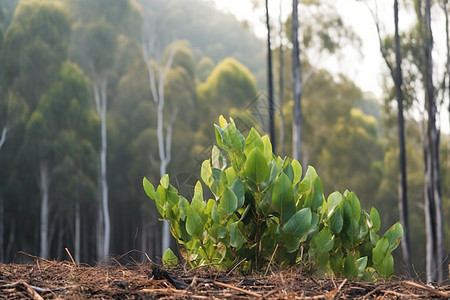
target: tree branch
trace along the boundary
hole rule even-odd
[[[6,124],[2,131],[2,134],[0,138],[0,150],[4,144],[5,143],[8,130],[8,126],[7,128]]]
[[[373,11],[365,1],[362,1],[366,6],[370,13],[372,17],[376,27],[379,44],[381,54],[388,68],[393,79],[396,80],[394,69],[392,65],[389,61],[388,59],[388,55],[382,41],[381,36],[381,30],[380,30],[378,14],[377,2],[375,0],[376,9],[375,7],[376,12]]]

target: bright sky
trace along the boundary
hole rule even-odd
[[[386,76],[386,67],[380,53],[377,34],[373,19],[366,5],[356,0],[335,0],[336,8],[346,24],[352,27],[362,40],[361,56],[351,49],[345,49],[344,57],[322,57],[319,66],[336,73],[344,73],[354,81],[363,91],[373,93],[377,99],[381,99],[382,95],[383,76]],[[264,1],[258,0],[262,10],[254,12],[252,0],[204,0],[213,1],[218,9],[235,15],[238,20],[247,21],[254,30],[257,36],[265,38],[267,34],[264,21]],[[432,25],[435,44],[434,60],[440,62],[435,64],[435,74],[443,74],[445,63],[445,34],[442,14],[433,13]],[[378,11],[381,22],[381,30],[383,35],[394,33],[393,20],[393,0],[366,0],[372,8],[376,8],[373,4],[378,3]],[[278,23],[280,11],[280,1],[282,5],[282,16],[284,21],[292,11],[292,1],[284,0],[269,0],[269,9],[273,23]],[[408,13],[401,9],[399,18],[400,22],[399,27],[404,30],[408,29],[414,21],[413,13]],[[441,118],[443,122],[443,130],[449,133],[448,122],[448,116],[445,111]],[[301,19],[301,11],[299,13]]]
[[[351,78],[365,91],[373,92],[376,97],[381,97],[382,91],[382,75],[381,71],[384,66],[379,51],[379,47],[375,27],[370,14],[366,6],[360,2],[352,0],[336,0],[338,12],[342,15],[345,22],[354,28],[355,32],[360,36],[363,42],[362,48],[363,58],[354,52],[349,55],[345,55],[339,62],[334,58],[329,58],[323,57],[320,64],[336,72],[341,72],[346,74]],[[210,0],[215,2],[217,9],[234,14],[238,20],[247,20],[254,29],[257,35],[264,38],[267,34],[264,24],[261,20],[262,15],[264,11],[258,12],[254,12],[251,0]],[[269,0],[269,8],[273,21],[278,22],[279,12],[279,1]],[[284,20],[292,11],[292,1],[282,0],[282,15]],[[301,11],[299,11],[300,16],[301,18]],[[260,2],[264,5],[264,1]]]

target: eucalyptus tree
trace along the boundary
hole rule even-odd
[[[101,192],[99,209],[98,213],[97,242],[97,254],[99,258],[103,259],[109,254],[111,233],[111,226],[109,210],[108,184],[107,175],[107,153],[108,149],[107,136],[108,82],[109,76],[111,75],[116,49],[116,34],[112,25],[103,19],[95,23],[81,24],[79,23],[74,26],[71,44],[71,56],[85,71],[91,79],[95,109],[100,118],[101,124],[100,132],[101,134],[101,145],[99,158],[100,162],[100,182]]]
[[[443,213],[442,212],[442,200],[440,186],[439,141],[439,134],[436,125],[437,108],[435,96],[435,89],[433,81],[433,62],[432,58],[433,38],[431,27],[431,0],[426,0],[424,9],[423,20],[423,31],[425,64],[424,67],[425,106],[427,113],[427,126],[426,137],[425,160],[425,174],[426,178],[425,197],[426,222],[427,230],[427,282],[437,281],[442,282],[444,277],[443,269],[444,255]]]
[[[390,41],[390,37],[383,40],[380,26],[381,26],[376,6],[375,11],[371,9],[367,2],[364,2],[369,10],[371,14],[375,24],[377,32],[380,50],[383,58],[389,70],[395,86],[395,94],[397,101],[397,118],[398,140],[399,157],[398,158],[398,203],[400,219],[404,232],[401,245],[403,262],[411,275],[410,246],[408,212],[407,182],[406,161],[404,118],[403,74],[402,73],[402,60],[399,27],[399,12],[398,1],[395,0],[393,5],[394,19],[394,45],[389,45]],[[391,61],[390,51],[394,52],[395,61]],[[395,49],[389,49],[391,47]]]
[[[293,120],[292,145],[293,147],[292,152],[292,158],[301,161],[301,125],[302,121],[301,119],[302,115],[301,108],[302,87],[300,52],[298,34],[298,0],[293,0],[292,23],[292,41],[293,45],[292,56],[292,81],[293,85],[294,105],[294,116]]]
[[[167,172],[167,167],[171,160],[172,133],[173,127],[177,117],[178,112],[178,108],[174,107],[170,114],[169,120],[165,122],[164,119],[165,95],[165,81],[173,62],[176,48],[174,44],[170,48],[168,56],[164,64],[159,59],[156,47],[156,31],[148,19],[144,24],[142,31],[141,45],[144,58],[148,72],[152,99],[157,107],[157,133],[158,149],[160,168],[160,177],[162,178]],[[170,245],[170,239],[169,224],[164,221],[162,233],[162,254]]]

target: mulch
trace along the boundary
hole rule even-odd
[[[114,259],[105,264],[95,266],[81,265],[65,261],[50,261],[36,258],[33,263],[21,264],[0,264],[0,299],[106,299],[264,299],[446,299],[450,298],[450,281],[440,285],[429,285],[416,281],[401,279],[371,283],[329,278],[323,279],[304,275],[299,268],[271,272],[267,275],[250,275],[244,276],[232,273],[219,272],[213,269],[186,269],[182,267],[174,269],[165,269],[151,262],[145,263],[132,263],[124,264]]]

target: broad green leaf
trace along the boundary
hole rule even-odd
[[[230,188],[231,190],[235,195],[237,199],[237,208],[235,209],[240,209],[244,204],[245,198],[245,194],[244,185],[240,179],[236,179],[233,183]]]
[[[224,128],[223,132],[222,139],[223,148],[227,151],[230,152],[240,152],[245,149],[244,148],[245,143],[244,138],[242,135],[236,128],[233,124],[229,124]]]
[[[144,177],[143,180],[143,186],[146,193],[149,198],[155,200],[156,194],[155,196],[155,191],[154,186],[150,183],[146,177]]]
[[[396,249],[398,246],[400,242],[403,235],[403,229],[400,223],[398,222],[389,228],[382,237],[386,238],[389,243],[389,250],[390,252]]]
[[[256,148],[260,149],[264,154],[264,145],[262,141],[261,137],[257,131],[252,127],[246,139],[245,140],[245,145],[244,152],[247,157],[248,157],[251,151]]]
[[[295,213],[283,227],[283,231],[290,233],[294,235],[299,238],[303,238],[308,232],[311,226],[311,220],[312,216],[311,211],[309,208],[305,208]]]
[[[323,186],[321,181],[319,177],[317,177],[313,182],[312,201],[312,209],[315,211],[323,204],[324,200]]]
[[[375,267],[378,272],[387,277],[393,274],[393,258],[389,250],[389,242],[386,237],[382,237],[377,243],[375,247],[373,248],[372,253],[373,256],[372,259]]]
[[[315,211],[322,205],[324,199],[322,182],[321,181],[317,174],[315,169],[311,166],[308,166],[308,168],[304,178],[302,181],[303,186],[304,185],[308,185],[311,190],[311,208],[314,212]]]
[[[219,218],[217,202],[211,199],[210,200],[214,201],[211,211],[211,217],[213,221],[217,224],[220,224],[220,218]]]
[[[343,198],[342,199],[342,194],[336,191],[329,195],[327,201],[327,210],[328,208],[327,214],[328,219],[333,213],[335,209],[341,202]]]
[[[220,170],[221,169],[212,168],[212,172],[213,182],[210,188],[213,193],[216,197],[221,197],[227,186],[227,178],[226,173]]]
[[[362,257],[356,260],[358,267],[358,273],[361,274],[362,274],[365,269],[366,269],[368,261],[368,257],[367,256],[363,256],[365,257]]]
[[[341,231],[343,227],[343,219],[340,207],[336,207],[336,208],[330,218],[329,216],[328,223],[333,234],[339,234]]]
[[[278,170],[277,163],[273,160],[268,163],[268,165],[269,173],[264,183],[267,185],[270,185],[275,179],[278,175]]]
[[[164,266],[170,267],[174,267],[178,265],[178,259],[177,257],[169,247],[164,253],[162,259]]]
[[[232,183],[236,180],[237,176],[235,171],[231,166],[224,171],[225,172],[226,180],[227,183]]]
[[[290,202],[293,202],[293,190],[291,181],[285,173],[281,173],[275,181],[273,186],[272,201],[277,210],[281,213],[283,213],[284,207],[288,206]]]
[[[225,147],[224,148],[223,141],[224,131],[220,126],[216,125],[214,125],[215,134],[216,138],[217,145],[227,151],[229,150]]]
[[[179,197],[177,189],[173,186],[169,184],[167,190],[163,190],[163,194],[165,191],[166,205],[166,216],[169,220],[171,219],[175,219],[179,218],[179,212],[177,212],[178,209]]]
[[[186,219],[186,231],[193,237],[201,235],[203,230],[203,225],[201,219],[201,218],[196,212],[191,209],[190,209]]]
[[[178,207],[180,212],[179,215],[180,219],[184,221],[188,213],[190,203],[189,205],[189,202],[183,196],[179,196],[179,200]]]
[[[206,207],[205,214],[207,215],[211,215],[214,203],[216,203],[216,201],[212,199],[209,199],[206,205]]]
[[[213,144],[212,150],[211,163],[213,167],[218,169],[223,170],[226,168],[226,163],[227,165],[226,159],[220,150],[214,145]]]
[[[201,168],[201,177],[204,183],[205,183],[210,189],[213,182],[213,177],[211,165],[211,161],[208,159],[203,162]]]
[[[262,141],[264,145],[264,157],[267,163],[274,159],[273,158],[272,144],[271,144],[269,136],[265,135],[262,137]]]
[[[358,222],[360,219],[361,213],[361,209],[360,202],[356,196],[353,192],[350,192],[346,198],[345,199],[346,202],[350,205],[351,211],[351,215],[353,219],[354,219]]]
[[[295,159],[294,158],[291,162],[292,167],[294,172],[293,185],[295,185],[301,180],[302,174],[302,168],[300,163]]]
[[[205,204],[203,200],[203,189],[201,184],[198,180],[194,188],[194,194],[191,202],[191,206],[194,211],[198,212],[204,209],[204,206]]]
[[[164,188],[160,185],[157,188],[156,192],[155,203],[158,211],[163,218],[166,216],[167,203],[166,198],[166,192]]]
[[[234,213],[237,208],[237,198],[233,191],[228,188],[226,188],[224,193],[220,200],[219,207],[219,213],[221,212],[229,216],[230,215]]]
[[[345,257],[344,262],[343,276],[344,275],[346,277],[352,278],[358,274],[358,264],[356,260],[356,259],[357,258],[350,253]]]
[[[161,186],[165,189],[167,189],[169,185],[169,176],[170,175],[166,174],[161,178],[160,182]]]
[[[328,227],[325,227],[319,231],[313,238],[313,242],[315,246],[318,250],[319,248],[321,252],[329,252],[333,247],[335,238]]]
[[[291,181],[292,182],[293,182],[294,176],[294,171],[290,163],[291,162],[286,161],[285,165],[283,169],[283,171],[288,177]]]
[[[259,148],[254,148],[250,153],[245,163],[244,168],[244,173],[250,180],[256,184],[260,184],[267,178],[269,171],[268,166],[264,158],[264,155]]]
[[[288,253],[292,253],[298,250],[300,245],[300,239],[295,236],[295,235],[291,233],[285,232],[278,226],[277,227],[276,232],[279,236],[282,243]]]
[[[381,223],[380,217],[378,212],[376,208],[374,207],[372,207],[370,212],[370,216],[372,224],[372,228],[371,229],[376,232],[380,229]]]
[[[239,250],[242,246],[244,242],[244,237],[240,230],[238,226],[239,222],[235,222],[231,224],[230,225],[230,245],[235,248]]]

